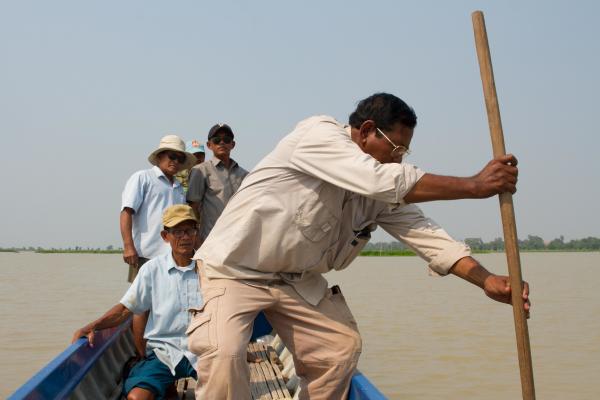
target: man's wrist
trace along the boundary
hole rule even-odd
[[[468,197],[466,198],[479,198],[480,196],[478,188],[479,188],[476,177],[470,177],[468,178],[464,178],[465,184],[464,182],[464,186],[466,193]]]
[[[491,273],[476,260],[470,256],[460,258],[450,270],[451,273],[460,277],[483,289],[485,285],[485,281],[494,274]]]

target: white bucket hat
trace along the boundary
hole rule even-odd
[[[162,151],[171,150],[179,152],[184,153],[186,157],[186,161],[182,167],[182,169],[188,169],[192,167],[196,164],[196,157],[192,154],[186,151],[185,143],[182,139],[175,135],[165,135],[161,140],[158,148],[149,155],[148,160],[152,165],[157,165],[158,161],[157,155]]]

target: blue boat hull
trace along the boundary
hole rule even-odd
[[[10,396],[8,400],[59,399],[84,399],[89,398],[90,393],[95,393],[94,398],[98,398],[97,394],[103,394],[105,398],[120,398],[120,386],[116,382],[124,363],[133,353],[129,323],[125,323],[119,327],[98,332],[95,336],[95,344],[93,348],[88,345],[86,339],[82,338],[70,346],[44,367]],[[386,398],[362,373],[357,372],[352,379],[348,400],[381,400]],[[255,331],[253,337],[257,337],[270,331],[270,325],[260,317],[255,324]]]

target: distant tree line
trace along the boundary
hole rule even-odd
[[[589,237],[581,239],[576,239],[565,242],[563,235],[546,243],[542,237],[528,234],[527,239],[522,240],[518,240],[519,248],[525,251],[600,251],[600,238],[593,237]],[[400,242],[395,241],[393,242],[380,242],[368,243],[363,250],[363,255],[376,255],[379,253],[388,255],[392,253],[407,254],[412,252],[407,246]],[[501,237],[488,242],[484,242],[481,238],[468,238],[463,241],[475,252],[492,252],[505,251],[504,241]]]
[[[589,237],[581,239],[576,239],[565,242],[564,237],[561,236],[548,242],[544,241],[541,237],[533,235],[528,235],[526,240],[518,240],[520,250],[528,251],[600,251],[600,238],[593,237]],[[109,245],[104,248],[96,247],[98,248],[76,246],[65,248],[47,248],[28,246],[30,247],[18,247],[4,248],[0,247],[0,252],[16,252],[25,251],[41,253],[120,253],[124,250],[120,247]],[[414,255],[414,252],[404,244],[398,241],[391,242],[368,242],[361,253],[363,255]],[[497,238],[489,242],[485,242],[480,238],[468,238],[463,241],[475,252],[491,252],[504,251],[504,242],[502,238]]]
[[[22,247],[0,248],[0,252],[25,252],[48,253],[110,253],[108,254],[116,253],[120,253],[124,250],[121,248],[116,248],[112,245],[109,245],[104,248],[96,247],[98,248],[77,246],[65,248],[56,248],[54,247],[50,248],[36,247],[30,246],[26,247]]]
[[[600,238],[590,237],[580,239],[576,239],[565,242],[563,235],[548,242],[544,241],[541,237],[533,235],[528,235],[527,239],[523,240],[518,239],[519,249],[529,251],[556,251],[560,250],[565,251],[596,251],[600,250]],[[502,238],[497,238],[490,242],[485,242],[479,238],[466,238],[465,243],[470,246],[472,250],[479,251],[504,251],[504,242]]]

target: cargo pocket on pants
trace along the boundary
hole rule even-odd
[[[188,338],[188,346],[189,350],[200,357],[212,353],[218,349],[217,325],[217,321],[219,297],[225,293],[225,288],[210,288],[204,291],[203,290],[204,304],[201,309],[192,309],[189,311],[194,313],[192,320],[186,331]]]
[[[345,323],[357,328],[357,323],[351,311],[348,306],[339,286],[336,285],[329,289],[331,290],[329,296],[330,300],[338,311],[340,316],[343,318]]]
[[[188,335],[188,347],[191,352],[199,356],[215,351],[219,347],[214,339],[211,340],[211,331],[210,327],[211,315],[207,315],[199,315],[194,317],[186,331],[186,335]]]

